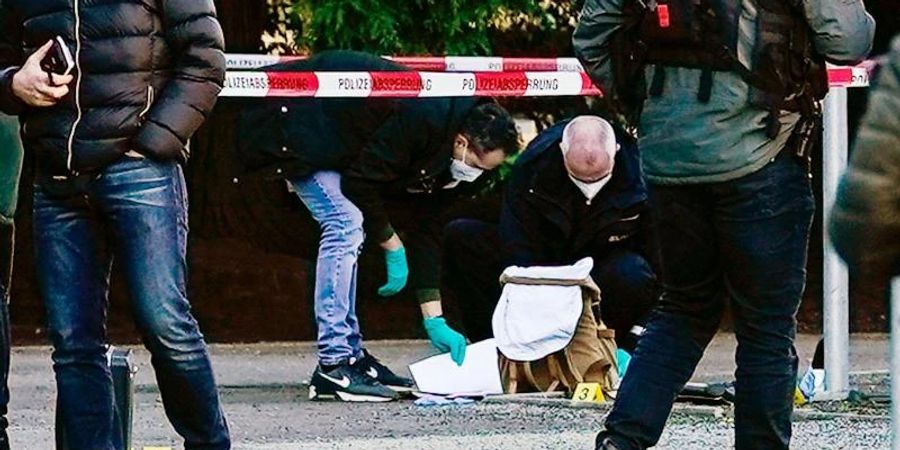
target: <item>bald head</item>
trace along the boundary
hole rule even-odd
[[[579,116],[572,120],[564,130],[561,146],[566,166],[571,175],[582,181],[589,182],[597,181],[611,174],[613,170],[617,145],[614,131],[611,125],[600,117],[592,116]]]

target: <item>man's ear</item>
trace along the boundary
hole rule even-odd
[[[461,148],[468,147],[469,143],[469,139],[463,134],[457,134],[454,139],[454,148]]]

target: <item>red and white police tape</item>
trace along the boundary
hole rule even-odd
[[[447,72],[516,72],[539,71],[568,72],[584,72],[582,65],[576,58],[526,58],[453,56],[439,57],[408,57],[386,56],[384,58],[389,59],[415,70],[422,71]],[[305,59],[305,56],[284,56],[241,54],[226,54],[226,61],[228,70],[257,70],[275,64]]]
[[[592,83],[586,74],[578,72],[509,72],[485,73],[411,72],[228,72],[222,97],[306,97],[329,98],[378,97],[522,97],[599,95],[600,91]]]
[[[227,54],[226,59],[229,71],[226,82],[225,97],[311,97],[330,98],[353,97],[469,97],[473,96],[516,97],[599,95],[599,91],[584,74],[584,70],[577,58],[525,58],[448,56],[444,57],[386,57],[419,72],[249,72],[274,64],[305,59],[304,55],[283,57],[269,55]],[[830,84],[834,87],[868,87],[871,63],[856,67],[829,67]]]
[[[601,95],[600,91],[585,73],[572,71],[482,72],[466,73],[460,72],[258,72],[237,71],[227,73],[222,97],[306,97],[329,98],[380,97],[402,98],[407,97],[523,97]],[[833,67],[828,69],[831,87],[863,87],[869,85],[869,71],[864,67]]]

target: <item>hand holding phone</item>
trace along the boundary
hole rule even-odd
[[[52,78],[50,74],[61,75],[69,75],[75,67],[75,63],[71,53],[62,37],[58,36],[53,41],[49,50],[41,60],[40,65],[43,70]]]
[[[12,77],[11,84],[13,93],[26,104],[33,107],[46,107],[53,106],[69,93],[69,85],[74,77],[70,74],[60,75],[54,74],[50,75],[42,68],[41,63],[50,52],[55,42],[51,40],[29,56],[25,63]]]

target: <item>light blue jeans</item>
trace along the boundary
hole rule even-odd
[[[362,356],[361,336],[356,310],[356,297],[358,261],[364,239],[362,211],[341,193],[341,174],[331,171],[320,171],[304,178],[289,180],[290,185],[321,227],[321,237],[317,261],[314,300],[318,331],[318,349],[320,363],[324,365],[337,365]]]

